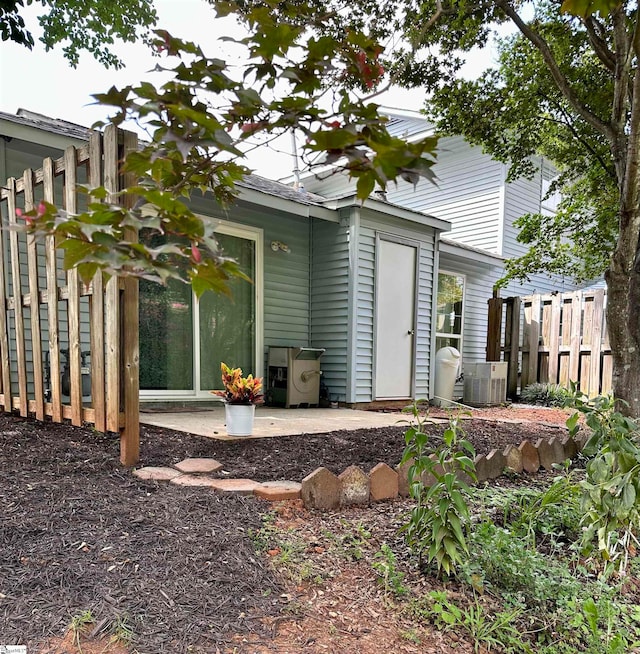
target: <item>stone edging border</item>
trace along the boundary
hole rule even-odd
[[[403,466],[397,466],[395,470],[384,463],[378,463],[368,474],[356,466],[350,466],[337,476],[324,467],[319,467],[302,481],[301,490],[301,497],[306,508],[330,510],[344,506],[363,505],[378,501],[395,499],[409,496],[408,472],[412,463],[408,462]],[[552,470],[554,464],[560,464],[568,459],[573,459],[582,449],[587,439],[587,435],[581,435],[575,439],[568,435],[547,440],[541,438],[534,445],[527,439],[518,446],[509,445],[502,451],[495,449],[484,455],[478,455],[475,459],[477,482],[479,483],[500,477],[505,471],[518,474],[525,472],[535,475],[541,467],[547,470]],[[429,480],[424,480],[425,484],[429,486]]]
[[[143,467],[132,472],[139,479],[169,482],[179,486],[206,487],[218,493],[252,495],[270,501],[301,499],[307,509],[332,510],[345,506],[362,505],[409,496],[408,472],[412,462],[392,468],[385,463],[379,463],[366,473],[356,465],[350,466],[337,476],[325,467],[319,467],[300,482],[288,481],[257,482],[251,479],[215,478],[208,475],[222,469],[223,465],[213,459],[191,459],[179,462],[172,467]],[[506,472],[536,474],[541,467],[551,471],[554,465],[575,457],[582,449],[587,439],[586,434],[581,434],[575,439],[568,435],[547,439],[539,439],[534,445],[526,439],[517,446],[509,445],[502,451],[495,449],[486,454],[476,456],[475,463],[478,483],[497,478]],[[429,485],[429,479],[423,479],[425,485]]]

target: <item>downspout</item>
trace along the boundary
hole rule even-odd
[[[430,339],[429,383],[428,384],[428,399],[434,398],[435,392],[435,366],[436,344],[437,316],[437,295],[439,274],[440,262],[440,231],[436,230],[434,238],[434,283],[432,287],[432,305],[431,316]]]
[[[343,222],[348,228],[349,249],[348,278],[348,290],[347,361],[347,375],[346,384],[347,394],[345,400],[348,404],[357,402],[357,369],[356,371],[357,359],[358,331],[357,324],[358,281],[359,273],[358,247],[360,232],[360,207],[353,207],[350,211],[341,221],[341,226]]]
[[[309,258],[308,294],[309,298],[308,317],[308,342],[310,346],[315,347],[313,339],[313,280],[314,270],[313,227],[314,217],[309,216],[308,242]]]

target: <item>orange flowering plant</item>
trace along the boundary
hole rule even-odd
[[[262,378],[253,377],[251,374],[246,377],[242,377],[242,368],[230,368],[223,361],[221,365],[222,381],[224,386],[224,390],[214,390],[209,392],[215,395],[223,398],[227,403],[232,404],[255,405],[263,403],[264,400],[262,392]]]

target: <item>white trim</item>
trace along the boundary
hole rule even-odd
[[[255,317],[254,352],[255,367],[254,376],[264,377],[264,233],[262,228],[216,219],[218,223],[214,231],[227,235],[253,241],[255,243],[254,278],[253,282],[254,290]],[[144,401],[161,400],[165,401],[214,399],[209,390],[200,388],[200,375],[201,369],[200,346],[199,304],[194,295],[192,304],[193,358],[193,370],[192,389],[182,391],[176,390],[158,390],[150,389],[140,390],[140,399]],[[203,218],[211,219],[212,217],[201,214],[196,214]]]
[[[416,364],[417,342],[417,319],[419,296],[420,246],[420,241],[377,230],[376,235],[374,272],[373,338],[372,343],[372,368],[371,391],[373,401],[383,400],[408,399],[415,397],[416,387]],[[376,384],[378,369],[377,355],[378,327],[378,310],[380,306],[379,294],[380,290],[380,241],[384,241],[414,248],[415,252],[414,277],[413,318],[413,338],[411,364],[409,372],[410,378],[410,398],[405,398],[400,396],[388,397],[378,396]]]
[[[360,282],[359,277],[360,272],[359,259],[360,255],[359,251],[361,228],[361,222],[360,209],[357,207],[350,210],[340,210],[345,213],[345,227],[348,233],[348,255],[349,259],[348,270],[348,296],[347,313],[348,317],[347,338],[346,394],[345,401],[349,403],[358,402],[357,393],[358,371],[357,367],[358,353],[358,313],[357,308]]]
[[[503,255],[504,242],[507,216],[506,210],[507,170],[507,165],[503,163],[501,166],[501,183],[499,192],[498,209],[498,215],[499,219],[498,224],[498,230],[496,248],[496,253],[501,256]]]
[[[435,393],[435,362],[436,344],[437,310],[437,289],[440,261],[440,249],[442,242],[438,233],[436,233],[434,240],[433,269],[434,272],[431,287],[432,298],[431,305],[431,320],[429,356],[429,366],[428,399],[432,398]]]
[[[435,344],[438,338],[458,338],[461,346],[458,349],[462,358],[464,343],[464,336],[465,314],[466,305],[467,283],[467,275],[464,273],[455,272],[448,270],[438,270],[438,275],[436,279],[436,310],[434,314],[434,322],[435,326],[433,343]],[[439,275],[441,274],[463,279],[463,291],[461,313],[461,327],[460,334],[455,334],[439,332],[437,330],[437,299],[439,283]],[[433,349],[437,349],[436,344]],[[435,356],[433,360],[435,363]]]

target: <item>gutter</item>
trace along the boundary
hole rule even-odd
[[[402,207],[398,205],[383,201],[369,198],[363,202],[354,194],[326,201],[324,206],[334,210],[351,207],[358,207],[368,209],[392,217],[396,217],[436,229],[440,231],[451,231],[451,225],[449,221],[439,219],[433,216]]]

